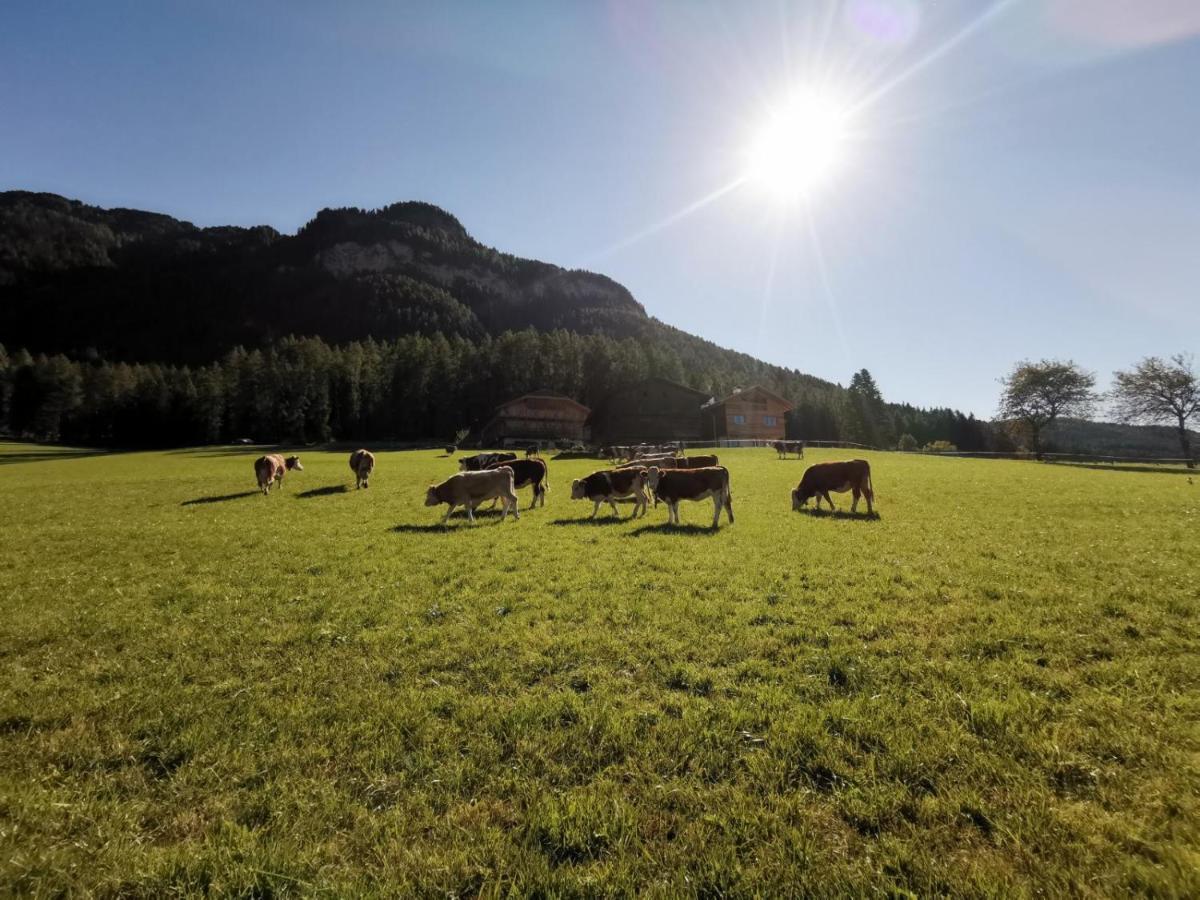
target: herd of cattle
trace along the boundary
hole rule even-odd
[[[571,483],[571,499],[593,501],[592,519],[606,503],[618,517],[617,500],[633,500],[632,519],[645,514],[650,502],[667,504],[669,524],[680,524],[679,502],[711,499],[714,505],[712,527],[717,529],[723,509],[730,523],[734,521],[729,473],[715,455],[681,456],[682,448],[673,445],[607,448],[607,456],[618,463],[613,468],[597,471]],[[515,453],[493,452],[464,457],[459,462],[459,472],[439,484],[429,486],[424,503],[428,507],[447,505],[443,524],[459,506],[466,509],[469,521],[474,522],[474,510],[486,501],[502,502],[501,522],[510,513],[519,520],[517,490],[531,486],[533,497],[530,507],[544,506],[549,484],[547,464],[534,452],[519,460]],[[851,512],[856,512],[860,498],[866,498],[868,514],[873,514],[873,491],[869,465],[864,459],[810,465],[791,494],[793,510],[800,511],[813,498],[819,511],[822,499],[835,510],[830,493],[852,492]],[[287,470],[303,471],[299,457],[274,454],[260,457],[253,463],[259,488],[266,495],[274,484],[281,486]],[[361,448],[350,455],[350,467],[355,476],[357,488],[366,489],[375,466],[375,455]],[[777,442],[773,445],[782,458],[787,451],[803,456],[803,442]]]

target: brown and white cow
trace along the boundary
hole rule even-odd
[[[518,456],[514,453],[504,452],[492,452],[490,453],[483,453],[461,458],[459,462],[460,471],[482,471],[494,463],[516,460]]]
[[[839,493],[853,491],[852,512],[856,512],[860,496],[866,497],[869,516],[873,511],[873,491],[869,463],[863,459],[820,463],[809,466],[804,473],[799,484],[792,492],[792,509],[799,512],[811,498],[816,497],[816,509],[820,509],[821,498],[828,502],[831,510],[836,509],[829,495],[830,491]]]
[[[290,456],[285,459],[281,454],[270,454],[258,458],[254,463],[254,468],[258,485],[262,492],[267,495],[273,483],[278,483],[281,490],[285,471],[294,469],[298,471],[304,471],[298,456]]]
[[[679,504],[681,500],[697,501],[711,497],[714,504],[714,518],[712,524],[713,529],[718,527],[722,507],[726,510],[729,522],[734,522],[729,475],[728,470],[720,466],[694,469],[671,469],[665,470],[655,467],[649,469],[647,482],[656,497],[668,505],[670,524],[680,525]]]
[[[466,507],[469,522],[474,522],[474,509],[487,500],[498,499],[504,503],[501,518],[502,523],[510,510],[515,520],[519,518],[512,469],[505,467],[477,472],[460,472],[438,485],[429,485],[424,505],[431,507],[444,503],[450,506],[442,520],[443,525],[458,506]]]
[[[540,458],[523,459],[492,463],[487,470],[491,470],[503,467],[511,468],[514,475],[514,489],[519,489],[531,485],[533,489],[533,497],[530,508],[540,505],[544,507],[545,503],[545,494],[549,490],[548,469],[545,462]]]
[[[373,472],[375,464],[375,457],[371,452],[365,449],[359,449],[350,454],[349,465],[356,478],[356,488],[365,489],[369,487],[369,479]]]
[[[588,518],[595,518],[602,503],[607,503],[611,506],[614,516],[620,516],[615,501],[619,499],[634,498],[634,508],[631,518],[645,514],[648,501],[645,491],[647,479],[647,470],[642,467],[630,467],[595,472],[583,478],[572,481],[571,497],[575,500],[586,499],[594,502],[593,514]]]
[[[803,458],[805,446],[803,441],[774,441],[771,446],[777,451],[780,459],[784,459],[790,453],[795,453],[798,458]]]
[[[719,460],[716,455],[709,454],[690,457],[678,457],[674,468],[681,469],[688,469],[705,468],[718,466]]]

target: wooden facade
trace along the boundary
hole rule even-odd
[[[785,436],[785,415],[794,407],[784,399],[759,385],[748,389],[736,391],[728,397],[710,404],[704,408],[705,437],[710,440],[782,440]]]
[[[635,444],[641,442],[698,441],[702,439],[701,407],[710,398],[707,394],[662,378],[652,378],[615,390],[593,411],[589,424],[592,441],[601,444]]]
[[[494,416],[481,430],[481,439],[484,446],[501,446],[508,442],[517,441],[531,443],[559,440],[583,441],[585,432],[584,427],[590,413],[589,408],[566,396],[544,391],[538,391],[517,397],[499,406]]]

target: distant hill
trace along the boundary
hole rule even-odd
[[[0,194],[0,332],[9,346],[114,359],[191,363],[207,361],[237,345],[259,346],[289,334],[320,336],[332,344],[371,336],[384,340],[415,332],[474,338],[528,327],[638,337],[659,327],[625,288],[607,277],[507,255],[475,241],[451,214],[426,203],[397,203],[372,212],[355,209],[322,210],[295,235],[283,235],[267,226],[200,228],[161,214],[125,209],[105,210],[55,195],[13,191]]]
[[[1112,423],[1065,419],[1045,431],[1044,440],[1049,451],[1058,452],[1120,456],[1178,458],[1181,452],[1177,429],[1163,426],[1137,426]],[[1200,433],[1190,431],[1192,447],[1200,447]]]

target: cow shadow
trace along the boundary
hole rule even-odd
[[[435,523],[421,525],[405,523],[397,524],[390,529],[391,532],[402,534],[408,533],[417,534],[425,534],[448,533],[456,529],[448,523],[444,524],[439,521]]]
[[[200,497],[184,501],[179,505],[184,506],[217,503],[235,500],[253,496],[261,493],[261,491],[255,490],[229,494]]]
[[[551,520],[548,524],[555,526],[607,527],[630,521],[632,517],[626,516],[615,517],[611,515],[577,518],[562,518]]]
[[[876,522],[881,520],[880,514],[876,511],[869,513],[854,513],[844,510],[802,509],[801,514],[811,518],[864,522]]]
[[[722,530],[720,527],[714,528],[708,525],[700,525],[692,523],[675,525],[668,522],[652,525],[645,525],[630,532],[630,536],[637,537],[647,534],[682,535],[691,535],[714,536]]]
[[[305,499],[350,493],[350,489],[344,484],[340,484],[310,489],[295,495],[296,499]]]

